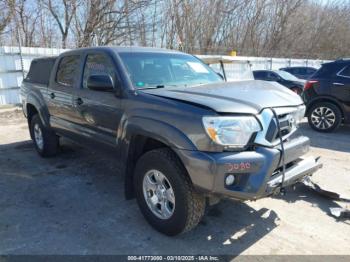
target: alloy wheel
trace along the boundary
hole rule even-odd
[[[37,122],[34,126],[34,137],[37,147],[41,150],[43,150],[44,144],[43,134],[41,128]]]
[[[334,112],[331,108],[325,107],[318,107],[314,109],[311,115],[311,119],[312,123],[316,128],[324,130],[327,129],[331,128],[335,123],[336,119],[336,116]]]
[[[154,169],[147,172],[144,177],[143,182],[143,191],[144,197],[149,208],[152,212],[156,216],[161,219],[169,219],[173,214],[175,210],[175,201],[174,192],[172,187],[169,181],[163,173]]]

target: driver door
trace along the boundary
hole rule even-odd
[[[113,61],[109,55],[102,52],[86,53],[81,85],[77,92],[73,102],[76,112],[77,125],[81,135],[85,140],[89,144],[107,145],[113,147],[117,146],[116,142],[118,126],[122,115],[120,94],[121,94],[119,78]],[[108,76],[112,79],[113,85],[113,90],[94,90],[89,88],[88,84],[88,80],[91,75],[98,76]]]

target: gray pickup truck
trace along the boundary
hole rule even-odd
[[[136,198],[143,215],[156,230],[168,235],[174,235],[190,230],[198,224],[203,216],[207,204],[212,204],[223,198],[239,200],[253,200],[279,193],[284,187],[294,184],[315,172],[322,165],[314,157],[303,157],[309,148],[309,138],[297,134],[298,122],[304,117],[305,107],[299,96],[276,83],[258,81],[226,82],[209,67],[194,56],[171,50],[129,47],[101,47],[72,50],[55,57],[34,59],[21,89],[24,114],[27,118],[31,137],[39,154],[44,157],[52,156],[59,150],[59,137],[66,137],[82,145],[91,146],[96,149],[111,150],[113,157],[121,163],[122,172],[125,176],[125,191],[127,199]]]

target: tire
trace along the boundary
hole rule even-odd
[[[169,236],[173,236],[193,229],[201,220],[204,214],[206,204],[204,195],[196,193],[185,169],[176,155],[169,149],[163,148],[150,151],[141,156],[136,165],[134,176],[134,185],[137,201],[140,209],[145,218],[153,228],[160,232]],[[153,175],[154,177],[158,174],[164,176],[163,182],[160,186],[164,185],[166,191],[173,191],[173,204],[169,201],[160,208],[159,204],[155,205],[156,209],[159,213],[152,210],[151,205],[146,201],[147,196],[153,195],[153,199],[158,194],[146,190],[147,188],[144,183],[148,185],[145,181]],[[164,214],[171,216],[162,217],[160,213]],[[154,186],[154,182],[158,183],[153,179],[151,184]],[[161,210],[167,210],[167,212],[161,212]]]
[[[341,125],[342,119],[342,114],[339,108],[335,104],[328,102],[319,102],[312,106],[309,111],[308,116],[308,122],[311,128],[319,132],[326,132],[326,133],[335,131]]]
[[[30,122],[30,134],[33,141],[35,147],[40,156],[45,157],[49,157],[53,156],[57,153],[59,145],[59,139],[57,135],[51,130],[45,127],[44,126],[38,114],[37,114],[32,117],[32,118]]]

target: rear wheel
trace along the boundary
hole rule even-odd
[[[59,146],[59,139],[57,135],[51,130],[47,128],[45,128],[38,114],[37,114],[32,117],[30,124],[30,133],[35,147],[38,153],[43,157],[48,157],[52,156],[56,154]]]
[[[308,119],[309,125],[315,130],[321,132],[331,132],[335,130],[340,126],[342,118],[342,115],[340,110],[337,106],[332,103],[326,102],[321,102],[312,106],[310,110],[309,109]]]
[[[199,223],[204,214],[205,208],[205,198],[200,194],[195,191],[187,174],[182,164],[175,154],[169,149],[163,148],[150,151],[144,154],[138,161],[135,170],[134,181],[137,200],[141,211],[146,219],[154,228],[160,232],[170,236],[191,230]]]

